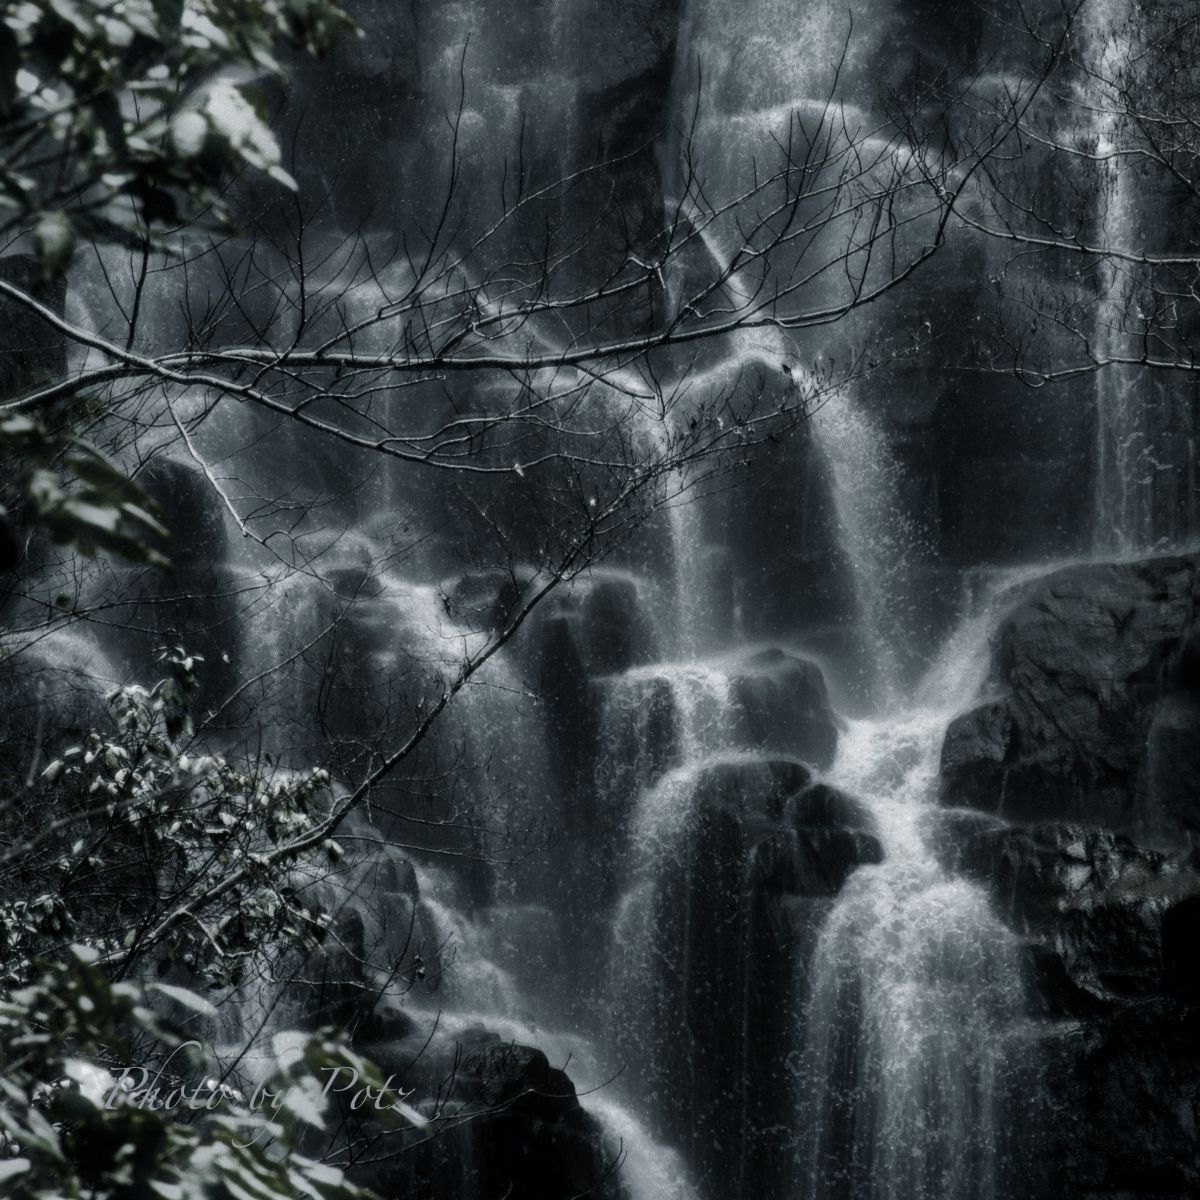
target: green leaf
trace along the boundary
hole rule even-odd
[[[289,1086],[284,1093],[284,1107],[298,1120],[310,1126],[320,1129],[324,1129],[324,1114],[325,1100],[320,1082],[311,1076],[302,1076]]]
[[[29,1171],[31,1164],[29,1158],[18,1157],[11,1159],[0,1159],[0,1183],[13,1179]]]
[[[59,543],[71,545],[86,555],[108,550],[136,562],[170,566],[158,546],[170,542],[170,533],[161,519],[161,511],[139,486],[97,448],[69,433],[53,433],[25,415],[17,414],[0,421],[0,455],[28,463],[21,485],[28,507],[27,516]],[[15,558],[11,550],[0,562]]]
[[[49,6],[56,14],[86,37],[93,36],[96,32],[94,23],[84,7],[75,0],[49,0]]]
[[[43,274],[48,277],[57,273],[67,264],[73,252],[75,240],[75,231],[69,216],[64,212],[43,213],[36,222],[33,233],[35,246],[42,264]]]
[[[185,988],[159,982],[149,984],[151,990],[156,991],[196,1013],[203,1016],[215,1019],[218,1015],[218,1011],[212,1003],[203,997]]]
[[[209,135],[209,125],[203,114],[194,109],[187,109],[175,115],[171,122],[170,129],[171,144],[175,151],[181,158],[188,159],[194,158],[202,153]]]

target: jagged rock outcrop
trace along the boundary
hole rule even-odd
[[[961,846],[955,865],[990,884],[999,911],[1026,934],[1033,1015],[1041,1020],[1029,1065],[1041,1082],[1027,1097],[1038,1113],[1019,1152],[1028,1195],[1057,1200],[1181,1200],[1196,1196],[1200,1180],[1200,995],[1195,967],[1200,881],[1192,863],[1175,861],[1107,831],[1060,824],[1027,828],[1001,828],[975,833]]]
[[[1132,564],[1078,566],[1054,573],[1031,590],[1001,624],[993,656],[993,684],[1000,695],[958,718],[948,731],[942,758],[942,797],[945,804],[970,806],[1021,822],[1074,821],[1134,833],[1152,841],[1180,845],[1200,824],[1200,557],[1159,558]]]
[[[993,826],[969,831],[960,827],[950,839],[946,864],[987,884],[998,911],[1013,928],[1026,936],[1033,950],[1034,978],[1044,1012],[1054,1017],[1085,1017],[1125,999],[1157,996],[1169,989],[1166,980],[1163,931],[1168,915],[1176,928],[1173,972],[1186,979],[1188,971],[1178,948],[1186,944],[1181,914],[1189,913],[1200,888],[1200,879],[1188,860],[1173,858],[1103,829],[1059,823],[1026,827]]]
[[[1026,938],[1033,997],[1044,1022],[1040,1046],[1046,1106],[1037,1153],[1050,1166],[1048,1195],[1099,1198],[1195,1196],[1200,1185],[1200,991],[1195,963],[1200,916],[1200,864],[1189,845],[1200,823],[1200,558],[1180,556],[1127,564],[1071,567],[1031,585],[1001,625],[994,649],[990,698],[953,722],[942,754],[942,798],[946,805],[938,840],[947,865],[987,884],[1000,914]]]

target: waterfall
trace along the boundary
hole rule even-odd
[[[826,921],[799,984],[807,996],[796,1078],[800,1119],[799,1185],[806,1200],[951,1200],[1003,1196],[1001,1150],[1007,1073],[1016,1067],[1009,1044],[1026,1011],[1017,938],[999,921],[981,887],[951,875],[940,864],[929,836],[929,820],[935,816],[939,753],[949,720],[977,693],[987,663],[987,633],[996,620],[996,600],[963,622],[908,703],[873,717],[849,721],[828,779],[867,803],[883,842],[884,862],[861,867],[849,878]]]
[[[677,1153],[649,1138],[644,1125],[624,1106],[608,1098],[597,1096],[588,1099],[588,1108],[601,1120],[611,1147],[620,1155],[620,1175],[630,1200],[699,1200],[682,1158]]]
[[[836,758],[821,781],[862,803],[882,844],[883,862],[858,864],[818,921],[811,949],[797,964],[792,997],[776,997],[776,1006],[797,1013],[792,1050],[795,1162],[788,1194],[808,1200],[985,1200],[1001,1194],[1003,1101],[1010,1039],[1024,1016],[1020,947],[994,914],[982,888],[950,874],[939,861],[926,826],[935,814],[939,753],[948,723],[979,691],[996,607],[988,604],[961,623],[921,682],[906,679],[904,649],[918,621],[913,575],[928,547],[902,505],[903,469],[860,396],[846,390],[830,398],[813,419],[813,436],[830,469],[838,536],[854,585],[860,636],[872,669],[872,716],[841,720]],[[767,760],[738,741],[733,693],[716,687],[697,657],[702,643],[686,637],[675,640],[682,662],[628,673],[610,687],[605,711],[606,747],[624,747],[626,769],[606,768],[607,795],[630,794],[624,879],[613,923],[611,966],[614,1022],[631,1077],[625,1085],[666,1128],[686,1137],[690,1110],[693,1139],[719,1138],[722,1155],[739,1161],[716,1173],[737,1191],[748,1182],[746,1132],[748,1100],[758,1082],[747,1065],[750,976],[765,967],[750,951],[753,861],[718,863],[710,855],[734,852],[729,813],[711,780],[733,772],[754,795]],[[829,63],[790,53],[779,3],[755,4],[747,24],[785,36],[770,49],[760,105],[748,112],[731,86],[737,63],[723,37],[720,6],[689,4],[678,59],[707,49],[707,90],[696,127],[717,199],[739,158],[779,133]],[[701,520],[679,508],[671,523],[677,628],[692,631],[703,590],[696,567]],[[724,1013],[723,1052],[736,1061],[713,1067],[697,998],[737,994],[741,1007]],[[796,362],[795,348],[769,332],[754,347],[735,340],[727,360]],[[720,980],[707,981],[697,950],[728,935]],[[716,1086],[716,1125],[704,1125],[704,1073],[732,1085]],[[714,263],[728,261],[720,230],[712,226],[700,236]],[[722,880],[721,907],[706,908],[705,872]],[[753,285],[734,272],[729,293],[753,294]]]
[[[1152,548],[1154,530],[1152,501],[1154,476],[1160,465],[1156,462],[1147,422],[1147,397],[1132,367],[1109,366],[1095,373],[1096,431],[1093,550],[1099,555],[1125,556]],[[1134,160],[1121,151],[1125,123],[1119,112],[1109,107],[1103,86],[1101,101],[1092,105],[1096,154],[1103,162],[1102,210],[1099,225],[1101,242],[1129,253],[1138,253],[1145,241]],[[1102,260],[1098,269],[1100,297],[1096,307],[1094,335],[1099,355],[1128,353],[1130,313],[1136,302],[1138,267],[1116,260]],[[1126,0],[1103,0],[1088,22],[1098,42],[1098,77],[1104,80],[1121,71],[1138,51]]]
[[[451,473],[332,448],[293,421],[220,401],[220,419],[199,419],[212,399],[197,389],[174,403],[262,546],[217,502],[204,514],[231,609],[203,617],[238,689],[222,737],[237,738],[284,770],[325,763],[346,795],[489,641],[604,488],[611,447],[644,463],[667,495],[597,539],[612,555],[560,585],[454,698],[428,738],[339,831],[345,855],[309,882],[336,935],[312,957],[321,970],[285,996],[228,996],[223,1046],[241,1059],[242,1042],[329,1017],[321,984],[357,989],[365,1053],[436,1055],[485,1038],[529,1050],[569,1076],[585,1115],[564,1137],[551,1102],[486,1131],[533,1159],[602,1148],[619,1163],[610,1200],[1019,1200],[1008,1149],[1032,1121],[1014,1102],[1036,1069],[1026,984],[1031,952],[998,917],[984,887],[948,867],[938,761],[951,721],[983,696],[995,627],[1022,580],[1050,564],[1000,573],[982,598],[959,600],[975,567],[1008,560],[986,543],[1007,499],[1063,462],[1023,429],[989,446],[1011,393],[942,362],[869,375],[827,395],[798,435],[806,449],[706,477],[709,464],[663,472],[710,396],[820,397],[821,365],[843,361],[840,331],[814,318],[812,330],[754,328],[584,368],[432,373],[412,388],[382,371],[345,430],[411,419],[413,436],[444,421],[500,430],[465,434]],[[868,0],[868,31],[843,62],[844,103],[824,99],[846,44],[847,18],[839,6],[783,0],[679,0],[678,5],[462,2],[421,9],[423,76],[386,116],[362,202],[395,183],[358,267],[336,253],[314,281],[341,297],[312,318],[322,335],[367,322],[346,343],[377,352],[406,346],[420,331],[369,324],[414,282],[413,250],[388,266],[405,210],[430,207],[441,138],[455,120],[463,35],[474,23],[461,131],[466,216],[451,213],[440,255],[494,204],[568,173],[544,236],[588,248],[580,262],[556,256],[544,293],[495,345],[506,353],[565,354],[612,330],[582,298],[600,262],[620,307],[629,270],[583,232],[608,203],[621,217],[618,259],[677,211],[685,247],[657,290],[629,301],[629,330],[659,329],[693,284],[740,262],[710,299],[714,313],[809,278],[802,304],[819,313],[846,294],[829,263],[853,277],[858,218],[799,237],[769,263],[742,248],[748,179],[770,178],[781,140],[801,127],[857,143],[829,172],[871,191],[875,150],[893,145],[880,96],[937,5]],[[1127,556],[1151,546],[1153,456],[1144,393],[1124,368],[1095,374],[1094,551]],[[117,606],[108,625],[31,626],[29,657],[87,727],[105,686],[136,676],[116,632],[137,623]],[[486,319],[524,293],[497,265],[538,252],[517,220],[510,249],[450,272],[429,312],[452,329],[464,294]],[[860,311],[852,338],[894,366],[912,324],[903,292]],[[1138,247],[1144,213],[1133,175],[1118,156],[1107,169],[1105,224],[1113,242]],[[1095,344],[1120,349],[1131,276],[1103,265]],[[647,166],[629,147],[654,141],[663,173],[688,136],[700,179],[651,178],[632,202],[620,174]],[[73,278],[66,312],[105,331],[106,282]],[[464,1125],[450,1153],[456,1200],[493,1200],[471,1188],[475,1131]],[[202,476],[161,411],[138,446]],[[944,326],[966,290],[950,271],[917,297]],[[1106,69],[1131,47],[1113,38],[1126,0],[1102,0]],[[1121,119],[1098,108],[1091,130],[1103,155],[1120,149]],[[525,391],[539,398],[526,428],[498,415]],[[469,471],[476,438],[498,456],[498,474]],[[890,214],[920,244],[902,194]],[[73,350],[72,373],[99,364],[96,351]],[[184,573],[182,588],[203,596],[210,576]],[[963,399],[944,430],[936,426],[945,398]],[[539,475],[533,454],[571,449]],[[184,306],[154,293],[160,323]]]
[[[675,481],[681,495],[668,505],[668,514],[673,568],[675,629],[674,640],[676,651],[681,658],[697,655],[710,639],[709,579],[704,558],[704,546],[698,510],[691,497],[683,493],[685,481],[678,476]]]
[[[919,552],[918,532],[914,523],[903,513],[897,487],[902,471],[881,431],[862,408],[856,396],[843,390],[826,402],[812,418],[817,442],[831,467],[834,503],[844,551],[851,569],[859,608],[861,633],[876,673],[867,690],[876,707],[893,708],[900,702],[903,682],[901,643],[915,625],[912,599],[909,594],[910,573]]]

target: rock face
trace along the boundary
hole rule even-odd
[[[1115,1013],[1108,1021],[1071,1029],[1055,1047],[1048,1066],[1058,1084],[1054,1098],[1059,1123],[1046,1150],[1058,1167],[1051,1195],[1093,1200],[1189,1200],[1200,1193],[1200,1154],[1196,1116],[1200,1102],[1200,1017],[1195,1007],[1183,1007],[1171,1000],[1161,1000]]]
[[[829,767],[836,749],[837,732],[824,678],[818,666],[809,660],[772,648],[748,656],[734,677],[732,686],[739,731],[744,744],[761,747],[789,746],[804,759],[821,767]]]
[[[787,1194],[792,1129],[780,1127],[779,1113],[789,1112],[792,1080],[780,1049],[791,1044],[798,1021],[796,976],[807,959],[811,940],[832,897],[859,863],[881,861],[882,851],[864,813],[852,799],[813,779],[808,768],[793,759],[737,759],[705,765],[690,777],[686,836],[663,859],[644,916],[653,932],[651,952],[628,972],[629,1003],[644,1019],[629,1024],[633,1043],[625,1048],[632,1070],[653,1061],[650,1094],[670,1099],[659,1113],[662,1137],[682,1150],[709,1195],[737,1195],[752,1179],[772,1194]]]
[[[478,1197],[538,1197],[542,1200],[569,1200],[584,1195],[601,1200],[626,1200],[617,1171],[619,1148],[608,1146],[598,1122],[582,1108],[566,1072],[552,1067],[541,1050],[509,1043],[485,1029],[467,1030],[453,1054],[453,1061],[430,1061],[427,1070],[442,1068],[446,1079],[443,1114],[461,1113],[462,1122],[454,1132],[425,1142],[395,1162],[399,1171],[378,1173],[372,1184],[385,1199],[424,1195],[444,1197],[448,1200],[474,1200]]]
[[[581,746],[594,755],[594,807],[589,826],[605,835],[612,846],[622,845],[631,810],[642,790],[657,784],[669,771],[683,769],[699,757],[749,752],[767,758],[795,758],[823,770],[832,763],[837,743],[837,724],[821,669],[812,661],[774,647],[693,665],[665,664],[638,667],[621,675],[591,680],[591,691],[574,704],[581,712],[598,712],[595,740],[579,737],[580,720],[563,741],[579,759]]]
[[[821,669],[811,660],[770,647],[741,657],[724,659],[711,668],[649,667],[609,682],[604,708],[609,759],[634,766],[641,784],[651,783],[668,768],[681,765],[690,753],[738,749],[793,756],[824,770],[832,763],[837,744],[837,724]]]
[[[1044,1013],[1054,1018],[1087,1016],[1123,1000],[1157,996],[1169,989],[1165,978],[1164,923],[1180,904],[1186,913],[1200,882],[1190,865],[1102,829],[1059,823],[1026,827],[998,826],[956,838],[948,865],[988,884],[999,913],[1034,946],[1035,979]],[[1171,923],[1181,925],[1178,913]]]
[[[1016,821],[1076,821],[1128,832],[1165,844],[1182,844],[1200,825],[1200,560],[1194,556],[1157,559],[1133,564],[1071,567],[1047,577],[1001,624],[993,662],[993,680],[1002,695],[964,715],[951,726],[943,751],[943,802],[990,811]]]
[[[942,798],[946,805],[940,843],[948,865],[988,885],[999,913],[1027,939],[1029,972],[1042,1023],[1041,1066],[1046,1107],[1037,1158],[1049,1168],[1045,1196],[1190,1198],[1200,1192],[1200,981],[1196,952],[1200,926],[1200,860],[1189,847],[1200,822],[1200,752],[1198,559],[1178,556],[1131,564],[1067,568],[1035,584],[1002,623],[993,656],[992,698],[953,722],[942,750]]]

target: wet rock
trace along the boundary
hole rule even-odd
[[[620,872],[618,865],[626,861],[628,823],[642,790],[654,786],[679,759],[679,716],[670,682],[661,676],[649,675],[635,679],[608,679],[596,685],[603,697],[598,703],[600,714],[596,719],[598,739],[593,756],[591,786],[578,789],[582,802],[593,806],[589,821],[594,836],[588,841],[586,870],[593,885],[604,895],[612,896]],[[578,744],[564,737],[561,750],[565,761],[579,763]]]
[[[871,828],[873,823],[868,811],[862,802],[839,789],[823,782],[817,782],[808,787],[794,800],[792,807],[796,826],[826,829],[847,829],[866,830]]]
[[[1055,950],[1071,980],[1086,991],[1104,1000],[1154,996],[1162,991],[1161,938],[1163,905],[1154,898],[1134,895],[1108,896],[1086,909],[1074,909],[1064,914],[1054,933]]]
[[[789,773],[789,786],[800,787],[799,775],[809,776],[798,760],[821,766],[832,760],[838,733],[822,675],[814,663],[775,648],[738,658],[682,666],[674,664],[641,668],[596,682],[603,695],[596,773],[599,802],[621,828],[637,796],[646,788],[656,786],[670,769],[686,770],[696,756],[756,751],[777,770]],[[735,764],[721,764],[698,785],[711,789],[743,769]],[[733,780],[733,794],[741,795],[774,786],[754,780],[751,775]]]
[[[993,815],[970,809],[957,809],[939,808],[930,810],[925,816],[923,831],[929,845],[944,868],[951,871],[962,871],[964,867],[963,858],[964,848],[971,844],[976,835],[1008,829],[1009,825]]]
[[[1074,979],[1056,948],[1051,944],[1034,941],[1027,946],[1027,971],[1031,986],[1028,991],[1031,1015],[1052,1022],[1089,1021],[1101,1018],[1106,1010],[1106,999],[1097,996]]]
[[[961,802],[965,797],[985,792],[991,784],[995,774],[1007,761],[1014,734],[1012,715],[1006,702],[998,701],[980,706],[957,718],[948,729],[942,749],[941,768],[944,779],[953,780],[953,787],[946,790],[945,797],[948,803]]]
[[[771,748],[791,753],[819,767],[828,767],[832,762],[837,743],[837,729],[822,671],[814,662],[771,647],[751,655],[733,673],[731,691],[737,709],[736,718],[739,738],[746,746]]]
[[[1139,845],[1127,837],[1090,826],[1060,822],[1020,829],[959,821],[950,865],[983,881],[992,892],[998,911],[1026,936],[1034,1013],[1049,1020],[1040,1041],[1045,1106],[1037,1135],[1037,1154],[1055,1178],[1049,1194],[1109,1199],[1121,1195],[1181,1197],[1195,1195],[1200,1146],[1197,1130],[1200,1096],[1200,995],[1195,950],[1200,908],[1200,876],[1190,862]]]
[[[1186,915],[1188,898],[1200,889],[1200,875],[1183,863],[1106,830],[1058,823],[1028,828],[964,828],[958,842],[944,855],[947,865],[985,883],[1005,921],[1028,937],[1034,961],[1034,978],[1048,1011],[1086,1014],[1096,1009],[1084,994],[1104,1005],[1161,994],[1165,986],[1164,916],[1179,904]],[[1184,928],[1182,916],[1172,918],[1178,934]]]
[[[655,1036],[667,1046],[659,1064],[658,1082],[680,1101],[672,1105],[664,1135],[684,1148],[690,1162],[723,1195],[752,1161],[769,1171],[769,1140],[758,1133],[770,1128],[769,1113],[786,1103],[788,1082],[778,1052],[797,1016],[790,1008],[797,949],[781,907],[799,877],[797,836],[787,826],[787,801],[809,783],[810,773],[800,762],[773,760],[760,762],[728,762],[705,769],[693,782],[692,820],[682,863],[661,880],[654,918],[663,963],[656,1008],[662,1023]],[[727,1116],[730,1106],[750,1114],[732,1127]]]
[[[381,1002],[368,1012],[362,1015],[353,1029],[353,1041],[356,1049],[361,1051],[369,1061],[380,1067],[387,1058],[384,1048],[410,1043],[421,1035],[419,1023],[412,1014],[392,1002]]]
[[[227,516],[223,503],[200,468],[191,463],[163,457],[152,460],[136,477],[136,481],[165,514],[165,523],[174,536],[171,545],[158,547],[170,557],[175,571],[187,577],[210,570],[225,559],[228,553]]]
[[[608,757],[627,765],[635,772],[638,784],[653,784],[679,756],[680,716],[676,708],[674,693],[668,681],[660,677],[652,677],[646,680],[639,699],[640,719],[635,726],[631,723],[625,725],[625,746],[605,747],[613,752]],[[629,752],[624,755],[620,752],[624,749]]]
[[[1200,1105],[1200,1024],[1195,1013],[1164,1000],[1125,1008],[1108,1020],[1092,1024],[1061,1040],[1046,1067],[1057,1093],[1045,1137],[1045,1157],[1057,1167],[1058,1187],[1054,1194],[1097,1200],[1184,1200],[1200,1194],[1200,1132],[1196,1126]]]
[[[992,827],[966,832],[952,858],[953,867],[988,883],[1000,911],[1022,932],[1042,931],[1069,909],[1089,909],[1120,895],[1134,895],[1138,888],[1163,874],[1165,859],[1161,853],[1143,849],[1130,840],[1109,831],[1082,826],[1056,823],[1026,828]]]
[[[852,872],[860,865],[883,862],[883,850],[878,838],[871,834],[858,830],[835,830],[831,831],[801,831],[797,844],[797,854],[800,861],[797,870],[796,893],[805,896],[836,895]]]
[[[533,621],[530,652],[535,671],[554,673],[556,669],[555,656],[561,654],[565,663],[580,665],[589,676],[611,675],[652,661],[655,655],[655,635],[636,577],[616,571],[607,572],[597,569],[590,577],[576,581],[555,595]]]
[[[1200,1004],[1200,895],[1192,895],[1172,904],[1163,915],[1161,927],[1161,954],[1164,984],[1171,993],[1190,1004]]]
[[[798,895],[813,897],[836,895],[852,871],[861,864],[882,862],[883,856],[882,844],[872,830],[874,825],[864,806],[854,798],[824,783],[815,783],[791,800],[796,839],[794,845],[794,877],[789,891]]]
[[[343,857],[339,872],[333,877],[313,878],[298,870],[288,878],[301,903],[330,915],[329,928],[318,946],[306,952],[295,951],[286,970],[283,1009],[297,1027],[312,1030],[331,1023],[348,1031],[356,1042],[403,1037],[414,1021],[397,1006],[396,987],[411,988],[423,977],[417,972],[419,935],[415,918],[420,889],[414,864],[398,852],[378,848],[363,854],[362,846],[380,847],[384,839],[379,827],[354,813],[343,830]]]
[[[1129,564],[1071,567],[1053,574],[1034,587],[1001,624],[993,653],[993,679],[1000,696],[957,718],[947,733],[942,762],[942,799],[947,804],[976,807],[1019,822],[1080,821],[1180,845],[1189,831],[1200,830],[1200,803],[1195,785],[1200,778],[1200,705],[1196,698],[1196,639],[1200,634],[1200,558],[1188,555]]]
[[[779,819],[783,811],[785,799],[807,785],[811,778],[811,771],[804,763],[788,759],[770,759],[759,761],[732,761],[716,763],[700,771],[695,782],[696,804],[704,819],[712,819],[720,812],[732,819],[756,824],[765,820]]]
[[[649,661],[652,654],[653,637],[641,604],[637,587],[631,579],[603,579],[589,588],[582,602],[580,632],[583,653],[592,672],[599,674],[613,673]]]
[[[1176,692],[1164,696],[1155,708],[1146,736],[1146,755],[1143,766],[1142,794],[1150,809],[1150,820],[1161,814],[1189,830],[1200,828],[1200,683],[1189,673],[1189,677]]]
[[[1033,1014],[1045,1021],[1038,1029],[1042,1089],[1029,1098],[1041,1112],[1020,1152],[1040,1171],[1050,1169],[1050,1189],[1030,1194],[1110,1200],[1127,1195],[1180,1198],[1195,1195],[1200,1146],[1197,1130],[1200,1095],[1200,1000],[1195,951],[1200,908],[1200,877],[1191,861],[1142,846],[1110,830],[1062,822],[1012,829],[980,814],[954,812],[938,832],[946,866],[977,878],[991,890],[999,914],[1025,935]]]
[[[943,862],[986,883],[1002,916],[1026,937],[1036,1010],[1074,1033],[1045,1041],[1046,1143],[1041,1158],[1055,1166],[1057,1194],[1111,1198],[1123,1195],[1182,1197],[1197,1194],[1200,1053],[1195,1006],[1200,995],[1195,952],[1200,876],[1186,850],[1199,824],[1200,704],[1197,700],[1200,597],[1196,556],[1061,570],[1029,588],[1001,625],[993,650],[992,697],[951,724],[942,750],[942,798],[946,805],[936,835]]]
[[[454,1043],[434,1048],[410,1075],[436,1087],[443,1116],[455,1115],[451,1135],[428,1138],[398,1160],[399,1169],[387,1174],[376,1171],[370,1183],[385,1196],[435,1195],[446,1200],[470,1200],[484,1196],[538,1197],[547,1200],[571,1200],[584,1195],[602,1200],[625,1200],[617,1169],[617,1147],[608,1147],[601,1125],[580,1106],[573,1083],[564,1070],[552,1067],[542,1050],[506,1042],[492,1032],[479,1028],[466,1031]]]
[[[510,571],[498,570],[468,573],[443,585],[447,614],[455,621],[475,630],[498,631],[504,628],[520,597],[522,590],[528,582],[528,577],[519,577]]]
[[[740,582],[743,629],[752,637],[788,640],[801,637],[805,645],[840,646],[851,638],[855,609],[853,577],[840,544],[830,468],[811,425],[803,425],[781,453],[763,457],[756,467],[753,488],[731,490],[722,500],[731,549],[732,567]],[[847,655],[834,652],[833,660],[843,667]]]
[[[384,593],[384,584],[380,572],[372,570],[368,564],[358,566],[337,567],[327,572],[326,577],[334,597],[343,600],[356,601],[362,599],[376,599]]]
[[[552,762],[559,789],[580,790],[585,797],[591,793],[586,787],[592,770],[597,732],[594,691],[571,624],[566,616],[556,615],[543,621],[535,677],[546,712]],[[589,823],[597,814],[589,813],[586,819]]]

